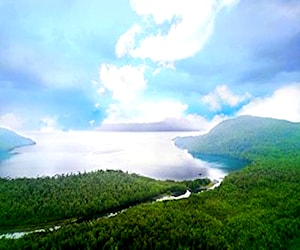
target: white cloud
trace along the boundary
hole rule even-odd
[[[288,120],[294,122],[300,122],[300,83],[285,86],[276,90],[271,96],[262,98],[257,98],[252,101],[248,104],[243,107],[238,113],[238,115],[250,115],[262,117],[268,117]]]
[[[187,105],[182,103],[178,101],[169,100],[159,101],[144,101],[140,99],[130,104],[124,105],[121,103],[116,103],[110,104],[106,112],[107,116],[103,123],[113,124],[122,123],[149,123],[160,122],[170,118],[179,118],[183,115],[187,108]]]
[[[106,111],[106,117],[103,122],[103,124],[137,123],[151,123],[160,122],[169,119],[179,119],[184,116],[184,112],[188,109],[187,105],[175,100],[162,100],[144,99],[144,91],[147,85],[147,83],[144,76],[145,66],[138,66],[136,67],[128,65],[118,68],[114,65],[102,64],[100,71],[100,80],[102,84],[101,88],[104,88],[112,93],[112,97],[114,100],[108,107]]]
[[[207,131],[209,130],[220,122],[228,118],[223,115],[216,115],[213,119],[209,120],[201,116],[194,114],[186,114],[188,107],[188,105],[176,100],[144,100],[141,96],[132,102],[126,104],[118,102],[110,104],[106,112],[106,118],[104,119],[100,128],[103,129],[122,130],[155,128],[156,129],[168,129],[191,130],[196,130]]]
[[[110,103],[106,111],[106,117],[102,123],[102,128],[108,129],[110,126],[114,129],[135,127],[139,124],[143,126],[148,125],[157,128],[175,128],[191,130],[208,130],[226,117],[221,116],[217,116],[212,120],[208,120],[201,116],[193,114],[186,114],[188,105],[179,101],[171,99],[145,98],[144,93],[147,83],[144,77],[145,66],[138,66],[136,67],[128,65],[118,68],[114,65],[102,64],[100,71],[100,75],[101,89],[105,89],[112,93],[114,102]],[[227,87],[221,86],[217,88],[218,97],[231,104],[235,104],[240,98],[231,94]],[[102,95],[102,90],[98,95]]]
[[[208,120],[202,116],[194,114],[190,114],[186,115],[182,113],[178,116],[172,117],[168,114],[164,114],[164,116],[156,117],[160,119],[156,119],[150,120],[148,116],[146,123],[144,118],[135,116],[136,117],[125,117],[128,119],[120,119],[119,114],[121,113],[111,113],[109,118],[104,121],[98,129],[102,130],[123,131],[131,131],[164,130],[172,131],[176,130],[197,131],[202,131],[202,133],[206,133],[212,128],[222,121],[229,117],[222,115],[216,115],[212,120]],[[116,117],[119,119],[110,119]],[[159,114],[162,115],[162,113]]]
[[[199,115],[193,114],[188,114],[188,115],[180,117],[180,119],[175,119],[171,122],[178,124],[180,124],[182,127],[187,128],[191,130],[196,130],[203,131],[206,133],[222,121],[228,119],[228,117],[224,115],[215,115],[212,120],[208,120],[204,117]]]
[[[145,66],[139,66],[135,67],[130,65],[126,65],[118,68],[114,65],[102,64],[100,70],[100,79],[103,86],[97,91],[100,93],[105,93],[103,87],[111,92],[113,99],[123,103],[127,103],[133,101],[139,94],[143,90],[144,90],[147,84],[146,80],[144,76]]]
[[[137,110],[140,115],[142,121],[148,122],[161,121],[166,119],[167,118],[178,118],[182,116],[182,115],[186,110],[188,106],[178,101],[168,101],[164,100],[166,101],[148,102],[142,102],[137,108]]]
[[[104,87],[100,87],[97,91],[98,94],[103,95],[106,91]]]
[[[133,10],[142,17],[142,23],[133,25],[130,29],[121,36],[116,45],[116,56],[121,57],[127,55],[131,57],[144,59],[149,58],[154,61],[159,63],[160,66],[175,69],[174,61],[190,57],[201,50],[201,49],[213,31],[214,21],[217,14],[222,8],[232,6],[239,1],[233,0],[204,0],[200,1],[196,0],[131,0],[131,5]],[[170,99],[162,100],[158,98],[143,98],[147,83],[145,76],[145,66],[133,66],[129,65],[118,67],[114,65],[102,64],[100,71],[100,79],[102,91],[98,90],[99,95],[104,93],[103,88],[111,93],[114,100],[108,107],[106,111],[107,115],[102,124],[142,124],[159,123],[163,122],[167,123],[173,121],[179,125],[197,128],[207,128],[211,122],[197,115],[185,115],[188,105],[178,101]],[[235,102],[236,96],[231,95],[229,91],[220,93],[222,100],[231,103]],[[159,73],[160,67],[152,72],[153,76]]]
[[[16,114],[11,113],[7,113],[1,116],[0,117],[0,127],[2,127],[13,130],[18,130],[22,129],[23,125],[24,125],[24,121],[20,118],[15,115]]]
[[[97,110],[100,106],[100,103],[96,103],[95,105],[94,103],[94,106]]]
[[[138,34],[142,31],[142,29],[139,25],[135,24],[125,33],[120,37],[116,45],[116,55],[119,57],[121,57],[127,54],[131,51],[132,51],[135,46],[135,36]]]
[[[206,95],[201,98],[201,101],[209,105],[211,110],[216,111],[221,110],[222,106],[224,105],[228,105],[232,107],[236,106],[242,102],[250,99],[251,95],[247,93],[243,95],[234,95],[226,85],[219,85],[213,91]]]
[[[158,63],[161,67],[175,69],[174,62],[194,55],[201,50],[213,31],[215,17],[221,9],[233,6],[239,1],[235,0],[158,0],[131,0],[130,2],[133,10],[142,18],[142,22],[134,25],[120,37],[116,45],[116,56],[122,57],[127,55],[131,57],[144,59],[149,58]],[[132,124],[143,124],[160,123],[165,125],[174,122],[179,126],[200,129],[209,128],[211,124],[215,124],[215,121],[208,121],[203,117],[195,115],[185,115],[189,105],[170,99],[162,100],[158,98],[144,98],[144,91],[147,86],[147,82],[145,78],[145,66],[136,66],[126,65],[118,68],[116,65],[102,64],[100,71],[100,76],[101,88],[97,91],[101,95],[107,91],[111,93],[114,102],[109,105],[106,111],[107,116],[101,125]],[[237,101],[237,96],[232,95],[230,91],[221,87],[220,93],[218,93],[219,99],[234,106]],[[153,76],[160,72],[160,67],[152,72]]]
[[[193,56],[200,51],[212,33],[214,25],[214,21],[216,16],[221,9],[235,5],[239,1],[229,0],[224,0],[220,1],[214,0],[205,0],[200,1],[196,0],[131,0],[132,9],[143,18],[143,29],[139,25],[135,25],[120,38],[117,44],[116,52],[119,57],[128,54],[135,58],[149,58],[154,61],[162,63],[167,62],[172,62]],[[136,34],[143,34],[144,30],[148,34],[139,40]],[[169,27],[166,33],[166,25]]]

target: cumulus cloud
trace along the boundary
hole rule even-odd
[[[100,70],[100,80],[103,85],[98,91],[100,94],[104,93],[106,89],[112,93],[113,99],[123,103],[132,102],[140,92],[146,88],[147,82],[144,76],[145,66],[139,66],[135,67],[130,65],[126,65],[119,68],[114,65],[106,64],[102,64]]]
[[[138,99],[130,104],[124,105],[121,103],[116,103],[110,104],[108,109],[106,110],[107,116],[103,123],[111,124],[124,123],[150,123],[163,121],[169,118],[179,118],[183,115],[187,108],[187,105],[182,103],[178,101],[169,100],[157,101],[145,101]]]
[[[104,88],[112,94],[113,102],[109,104],[106,110],[106,117],[102,124],[139,123],[147,123],[160,122],[172,118],[176,118],[177,119],[181,117],[187,109],[187,105],[175,100],[161,100],[145,99],[143,94],[147,84],[147,82],[144,76],[145,66],[136,66],[126,65],[118,68],[114,65],[102,64],[100,71],[100,79],[101,85],[100,89]]]
[[[147,86],[147,82],[144,75],[145,66],[136,66],[126,65],[119,68],[114,65],[102,64],[100,71],[100,89],[103,90],[97,92],[101,96],[108,91],[112,94],[113,101],[108,106],[106,110],[106,116],[99,129],[108,130],[197,130],[208,130],[226,117],[222,116],[216,116],[213,120],[208,120],[201,116],[193,114],[187,114],[188,105],[180,101],[168,98],[150,97],[145,97],[145,90]],[[222,101],[234,105],[238,103],[242,98],[233,95],[226,86],[221,86],[216,89],[217,97]],[[94,107],[99,107],[100,103],[96,103]]]
[[[201,1],[195,0],[130,0],[131,8],[142,18],[141,24],[135,24],[118,39],[115,50],[117,57],[128,56],[132,58],[150,59],[163,67],[175,69],[174,65],[175,61],[191,57],[201,50],[213,31],[214,21],[220,10],[233,6],[239,1],[235,0],[205,0]],[[201,130],[209,128],[221,118],[217,118],[213,121],[208,121],[204,117],[191,114],[187,115],[188,105],[172,98],[149,97],[145,98],[146,94],[147,81],[145,77],[145,65],[136,66],[128,65],[117,67],[116,65],[102,64],[100,70],[100,79],[101,87],[98,91],[99,95],[110,92],[114,101],[109,104],[106,110],[106,117],[102,123],[102,128],[113,128],[117,129],[135,127],[143,125],[143,128],[175,128],[191,130]],[[226,87],[222,86],[217,89],[218,101],[234,106],[241,98],[233,95]],[[154,78],[160,69],[157,69],[151,73]]]
[[[23,125],[24,125],[24,121],[20,118],[15,115],[16,114],[11,113],[7,113],[0,116],[0,127],[8,128],[9,129],[14,130],[18,130],[22,129]]]
[[[143,25],[135,25],[121,37],[117,43],[116,52],[118,56],[122,56],[128,54],[132,57],[145,59],[149,58],[154,61],[162,63],[168,62],[172,62],[190,57],[200,51],[212,33],[214,26],[214,21],[219,11],[224,8],[233,6],[239,1],[233,0],[207,0],[203,1],[193,0],[131,0],[130,2],[133,10],[143,18]],[[147,35],[141,36],[144,32]]]
[[[223,105],[229,105],[230,107],[234,107],[243,102],[250,99],[251,95],[247,93],[243,95],[234,95],[228,87],[227,85],[218,85],[213,91],[206,95],[201,98],[202,102],[209,105],[211,110],[216,111],[222,110],[221,109]]]
[[[253,99],[250,103],[244,106],[238,113],[238,115],[252,115],[262,117],[269,117],[279,119],[283,119],[288,120],[294,122],[300,122],[300,83],[285,86],[278,89],[270,96],[262,98],[257,98]]]

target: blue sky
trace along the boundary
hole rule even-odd
[[[7,127],[18,130],[44,130],[42,131],[110,128],[119,129],[138,126],[143,124],[182,129],[207,129],[225,119],[245,114],[284,119],[296,122],[300,120],[300,2],[296,0],[239,0],[112,0],[107,2],[92,0],[88,1],[78,0],[43,0],[0,0],[0,126]]]

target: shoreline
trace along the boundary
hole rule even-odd
[[[91,220],[95,220],[103,218],[110,218],[118,215],[118,214],[123,212],[127,210],[128,208],[136,206],[141,204],[161,202],[169,201],[174,200],[186,199],[189,198],[192,193],[191,191],[187,190],[186,189],[185,193],[177,196],[175,194],[178,192],[174,192],[174,195],[167,195],[160,198],[152,197],[147,199],[147,200],[139,202],[136,204],[128,204],[119,208],[115,208],[97,215],[92,215],[85,218],[78,218],[68,219],[64,221],[62,221],[60,225],[55,225],[48,228],[44,227],[45,228],[31,229],[20,231],[11,232],[0,234],[0,239],[18,239],[28,234],[50,231],[58,230],[64,225],[75,223],[80,223]],[[209,188],[205,189],[209,191]]]
[[[198,178],[200,172],[202,177],[207,177],[213,180],[224,174],[213,171],[211,176],[209,173],[210,164],[200,160],[174,144],[174,138],[179,136],[184,137],[194,134],[199,134],[199,132],[171,132],[149,133],[145,136],[141,133],[132,132],[135,136],[128,142],[132,136],[127,133],[122,132],[110,134],[101,132],[96,135],[91,131],[87,133],[79,131],[73,134],[67,133],[60,134],[58,138],[54,137],[49,138],[47,134],[40,137],[33,137],[38,147],[25,147],[21,149],[16,148],[9,153],[5,159],[9,156],[9,161],[4,161],[0,163],[2,167],[1,174],[1,178],[17,179],[20,178],[30,178],[51,177],[57,174],[75,174],[79,172],[90,172],[102,169],[104,170],[108,169],[121,170],[125,172],[134,173],[152,178],[156,180],[173,180],[177,181],[186,180],[192,180]],[[145,142],[148,146],[142,150],[137,145]],[[98,139],[104,143],[95,143],[95,135]],[[121,140],[118,144],[111,142],[118,138]],[[165,152],[166,156],[160,157],[161,152]],[[41,164],[46,158],[50,159]],[[65,167],[68,162],[70,167]],[[137,158],[134,154],[138,154]]]

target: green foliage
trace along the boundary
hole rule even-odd
[[[192,193],[196,193],[202,191],[202,190],[206,190],[207,186],[212,182],[207,178],[204,178],[202,179],[188,180],[181,182],[184,183],[187,187]]]
[[[118,209],[142,202],[151,198],[170,191],[184,192],[186,189],[185,185],[179,183],[158,181],[148,178],[139,176],[135,174],[127,174],[120,171],[100,171],[90,173],[79,173],[73,175],[37,178],[22,178],[10,180],[6,179],[0,179],[0,227],[2,231],[24,225],[32,225],[73,218],[90,217],[108,212],[114,209]]]
[[[34,233],[17,240],[1,240],[0,245],[4,249],[299,249],[300,244],[300,188],[299,125],[270,119],[244,117],[236,121],[238,126],[232,121],[225,122],[211,132],[219,141],[215,142],[208,136],[185,141],[193,144],[186,144],[198,152],[250,160],[251,165],[237,172],[229,174],[218,188],[210,191],[192,194],[190,198],[183,200],[141,204],[128,209],[113,218],[102,218],[81,223],[69,224],[54,232]],[[192,182],[184,182],[191,189],[200,187],[202,179]],[[215,148],[204,143],[212,142]],[[236,144],[240,138],[244,143]],[[269,134],[259,133],[260,129]]]
[[[283,166],[274,164],[270,167],[262,164],[253,165],[242,171],[234,173],[226,177],[219,188],[210,191],[194,194],[188,199],[184,200],[142,204],[129,209],[112,218],[103,218],[78,224],[69,224],[54,232],[30,234],[18,240],[3,240],[7,249],[20,248],[27,249],[63,249],[72,248],[95,249],[287,249],[296,245],[300,236],[300,169],[298,165],[287,165]]]
[[[219,155],[233,158],[251,160],[258,160],[258,158],[273,158],[277,161],[278,155],[282,155],[285,157],[299,157],[300,145],[300,124],[286,121],[267,118],[263,118],[247,116],[242,116],[231,120],[227,120],[221,123],[214,128],[207,134],[200,136],[180,138],[177,138],[175,142],[177,146],[188,149],[193,154]]]

